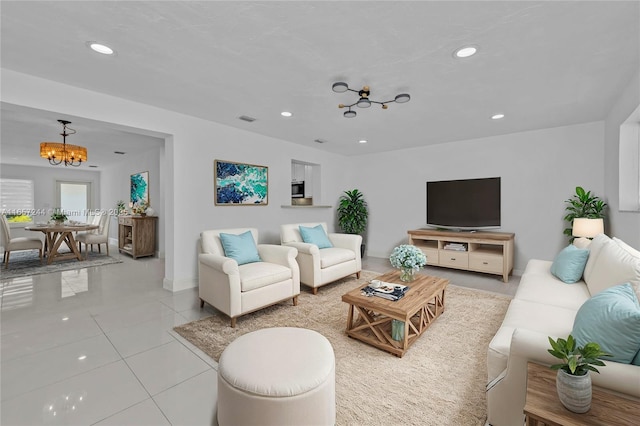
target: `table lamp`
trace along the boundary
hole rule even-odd
[[[572,234],[575,238],[573,242],[574,245],[579,248],[586,248],[594,237],[601,233],[604,233],[604,223],[602,218],[575,218],[573,221]]]

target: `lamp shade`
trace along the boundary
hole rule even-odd
[[[410,99],[410,95],[408,94],[400,94],[395,97],[395,102],[400,103],[404,103],[409,101]]]
[[[363,108],[367,108],[371,106],[371,103],[367,98],[361,97],[356,104],[358,107]]]
[[[604,233],[604,223],[602,218],[576,218],[573,220],[572,233],[573,237],[578,237],[593,238],[599,234]]]
[[[88,157],[86,148],[82,146],[52,142],[42,142],[40,145],[40,154],[42,158],[49,159],[53,158],[66,162],[78,161],[82,162],[86,162]]]
[[[332,90],[335,92],[340,93],[344,92],[348,90],[348,86],[346,83],[342,82],[337,82],[332,85]]]

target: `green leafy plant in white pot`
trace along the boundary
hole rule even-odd
[[[558,371],[556,379],[557,393],[562,404],[569,410],[576,413],[585,413],[591,408],[592,386],[590,372],[600,373],[594,366],[605,366],[604,362],[598,358],[605,356],[612,356],[612,354],[602,351],[600,345],[594,342],[586,343],[583,347],[579,347],[571,334],[567,339],[558,338],[555,342],[551,337],[548,338],[551,346],[548,352],[555,357],[561,359],[562,363],[551,365],[550,368]]]

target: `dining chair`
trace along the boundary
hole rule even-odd
[[[106,244],[106,252],[109,256],[109,247],[108,238],[110,219],[109,214],[103,213],[94,219],[97,223],[92,223],[98,225],[98,229],[78,234],[75,238],[79,246],[80,252],[82,252],[82,244],[85,244],[85,248],[88,256],[89,245],[91,245],[91,250],[93,250],[93,244],[98,244],[98,252],[101,253],[101,244]]]
[[[11,251],[34,250],[38,250],[39,254],[40,262],[42,262],[43,250],[43,243],[39,238],[33,237],[18,237],[12,238],[11,236],[9,223],[6,217],[6,215],[2,214],[3,242],[4,252],[3,261],[7,270],[8,266]]]

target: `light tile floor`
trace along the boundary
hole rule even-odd
[[[172,331],[174,326],[211,315],[214,311],[208,305],[200,309],[196,288],[174,293],[162,289],[164,266],[162,259],[150,258],[133,259],[112,248],[112,256],[123,259],[121,264],[14,279],[0,279],[0,328],[1,334],[0,357],[0,425],[215,425],[217,389],[215,362]],[[499,277],[428,267],[423,273],[447,277],[455,284],[513,296],[520,278],[515,276],[505,285]],[[363,261],[363,269],[383,272],[391,269],[387,259],[368,258]]]

